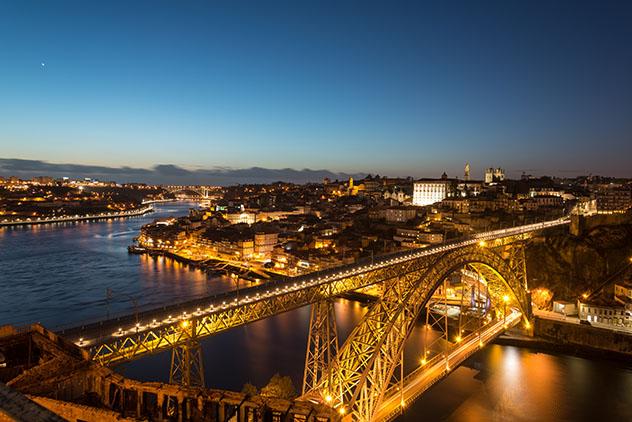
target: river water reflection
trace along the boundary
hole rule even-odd
[[[158,217],[185,215],[192,202],[156,205],[157,213],[139,217],[98,222],[83,222],[0,229],[0,324],[22,324],[38,321],[49,327],[71,324],[120,312],[133,312],[135,303],[140,307],[177,302],[236,287],[228,278],[209,277],[204,273],[168,259],[129,255],[126,249],[142,225]],[[475,355],[408,408],[401,420],[518,421],[632,420],[632,368],[623,364],[589,360],[568,356],[537,353],[524,349],[492,345]],[[290,375],[299,389],[301,380],[310,309],[306,307],[218,334],[202,341],[207,386],[239,390],[246,381],[262,387],[275,372]],[[163,381],[168,379],[170,353],[162,353],[117,367],[120,372],[137,379]],[[336,305],[339,332],[343,340],[366,312],[366,306],[340,299]],[[418,362],[422,347],[421,327],[416,327],[406,347],[405,370],[410,371]],[[109,288],[111,299],[105,300]]]

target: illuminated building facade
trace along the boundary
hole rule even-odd
[[[441,201],[446,198],[454,196],[453,181],[446,178],[444,179],[423,179],[415,182],[413,186],[413,199],[412,204],[416,206],[424,206],[433,204]]]

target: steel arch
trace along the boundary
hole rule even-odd
[[[358,421],[369,421],[380,403],[395,369],[399,362],[404,345],[420,312],[443,280],[453,272],[466,265],[472,266],[482,273],[489,283],[494,285],[493,301],[497,303],[503,295],[511,295],[524,313],[528,309],[526,292],[520,281],[512,271],[510,265],[499,254],[487,247],[470,246],[442,254],[431,261],[425,269],[407,273],[386,282],[383,296],[369,311],[358,326],[354,329],[340,350],[338,356],[331,366],[329,375],[323,378],[318,391],[322,398],[334,396],[334,405],[343,413]]]

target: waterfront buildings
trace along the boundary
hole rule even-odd
[[[592,324],[601,324],[616,327],[630,327],[632,324],[632,308],[628,306],[619,303],[612,300],[605,300],[602,298],[597,298],[591,300],[579,301],[579,319]]]
[[[601,324],[614,327],[627,328],[632,328],[632,280],[628,278],[623,278],[613,283],[602,286],[598,291],[584,297],[579,300],[579,318],[592,324]]]

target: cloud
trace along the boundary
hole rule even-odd
[[[357,174],[335,173],[328,170],[316,170],[306,169],[298,170],[289,168],[279,169],[269,169],[258,167],[242,169],[233,169],[224,167],[190,170],[171,164],[159,164],[150,169],[126,167],[112,167],[75,164],[58,164],[37,160],[32,160],[0,158],[0,176],[6,177],[11,176],[27,179],[38,176],[82,178],[88,177],[104,181],[114,181],[122,183],[131,182],[142,182],[154,184],[191,184],[224,185],[256,183],[269,183],[280,181],[300,183],[319,182],[325,177],[343,180],[349,177],[362,178],[365,174]]]

